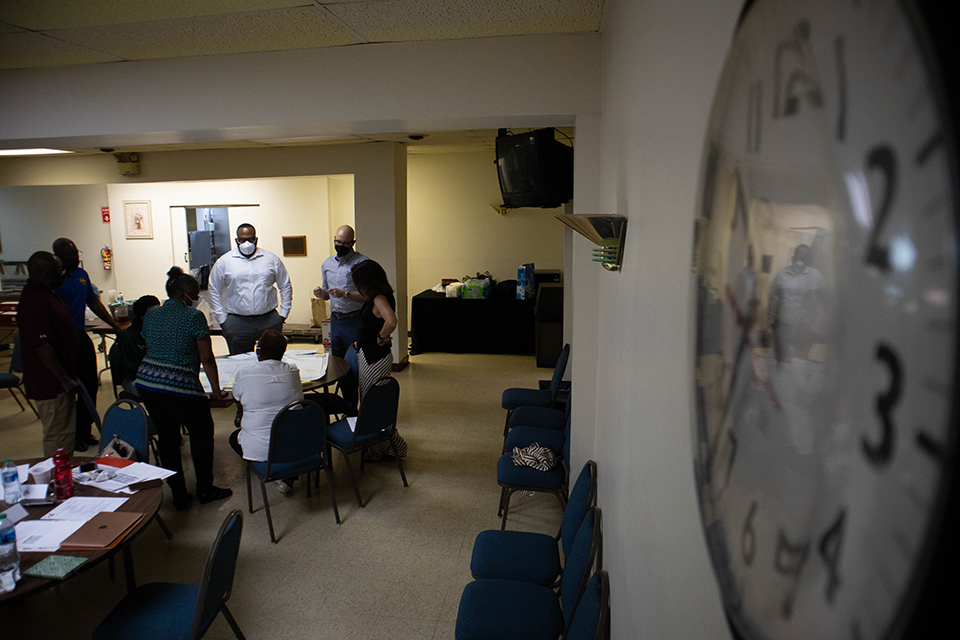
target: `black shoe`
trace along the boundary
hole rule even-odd
[[[86,444],[91,445],[99,445],[100,441],[99,439],[94,436],[90,435],[85,438],[85,440]]]
[[[193,498],[193,494],[187,493],[182,496],[174,496],[173,505],[176,511],[182,511],[188,507]]]
[[[89,446],[83,441],[75,441],[74,451],[79,452],[86,452]]]
[[[206,504],[213,501],[229,498],[232,494],[232,490],[224,488],[215,487],[211,487],[208,491],[202,492],[198,490],[197,495],[198,501],[202,504]]]

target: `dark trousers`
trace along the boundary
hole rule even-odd
[[[230,355],[250,352],[254,350],[254,345],[264,331],[270,329],[282,332],[283,321],[276,310],[264,314],[257,316],[243,316],[230,314],[221,326],[222,333],[227,343]]]
[[[362,318],[358,315],[353,317],[344,319],[331,318],[331,355],[343,358],[350,346],[357,342]],[[340,380],[339,387],[341,394],[345,400],[355,406],[357,405],[358,395],[357,381],[351,373]]]
[[[86,389],[95,408],[99,384],[98,375],[98,366],[95,346],[86,331],[80,330],[77,344],[76,359],[76,372],[78,380]],[[78,402],[76,416],[76,441],[84,441],[92,435],[92,429],[93,417],[84,402]]]
[[[196,479],[196,488],[199,493],[208,493],[213,487],[214,424],[207,398],[177,396],[146,389],[138,389],[157,430],[160,459],[163,467],[177,473],[167,479],[176,500],[181,499],[187,494],[180,452],[181,424],[189,430],[190,447]]]

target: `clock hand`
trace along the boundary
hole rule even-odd
[[[733,386],[736,380],[736,375],[742,353],[748,347],[752,350],[754,346],[750,334],[755,314],[755,309],[758,303],[756,298],[751,299],[749,303],[750,308],[748,315],[744,315],[739,308],[731,287],[727,283],[726,292],[734,318],[736,324],[741,327],[741,338],[734,364],[733,376],[731,380],[731,388],[726,399],[724,409],[721,415],[721,419],[725,418],[733,392]],[[754,366],[755,372],[763,384],[774,407],[778,411],[782,410],[780,403],[765,366],[754,358]]]

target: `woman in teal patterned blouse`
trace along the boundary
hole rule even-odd
[[[164,468],[178,472],[167,481],[173,493],[174,507],[179,511],[187,506],[192,497],[186,488],[179,447],[181,426],[188,428],[196,481],[197,498],[202,504],[231,496],[233,491],[213,486],[213,441],[214,425],[210,409],[210,400],[220,400],[222,396],[209,330],[204,315],[194,307],[200,292],[198,281],[178,267],[173,267],[167,274],[166,290],[169,298],[160,306],[149,310],[144,317],[142,335],[146,343],[146,353],[137,373],[136,386],[157,429],[161,462]],[[209,399],[200,384],[199,372],[201,364],[213,390]]]

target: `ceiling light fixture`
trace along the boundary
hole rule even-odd
[[[0,156],[23,156],[46,155],[69,154],[74,153],[73,151],[43,148],[33,148],[31,149],[0,149]]]

